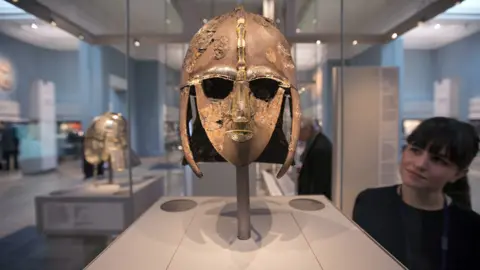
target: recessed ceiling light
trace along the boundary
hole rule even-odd
[[[134,46],[139,47],[140,45],[140,41],[139,40],[135,40],[134,42]]]
[[[83,41],[84,37],[83,35],[79,35],[78,37],[81,41],[82,39]]]
[[[15,3],[19,2],[19,0],[12,0],[13,3]]]
[[[319,41],[318,39],[316,42],[317,45],[320,45],[321,43],[320,39]]]
[[[398,37],[397,33],[393,33],[391,37],[392,39],[396,39]]]
[[[441,25],[439,24],[435,24],[434,27],[434,29],[440,29],[441,27]]]
[[[204,25],[205,24],[209,21],[205,18],[203,20]]]
[[[355,39],[352,43],[353,45],[357,45],[358,43],[357,39],[356,41]]]
[[[38,25],[36,23],[32,23],[31,26],[32,29],[38,29]]]

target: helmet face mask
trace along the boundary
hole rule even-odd
[[[298,92],[295,88],[295,70],[288,43],[272,21],[258,15],[246,12],[240,7],[232,12],[216,17],[202,27],[192,39],[184,61],[182,77],[180,108],[180,132],[186,162],[190,165],[197,176],[202,177],[196,162],[217,161],[227,161],[237,166],[245,166],[255,161],[284,164],[278,175],[283,175],[291,164],[298,137],[300,112]],[[284,105],[289,101],[293,119],[290,144],[286,139],[282,129]],[[189,115],[190,103],[190,96],[194,96],[193,101],[196,117],[192,137],[188,135],[187,124],[193,116],[193,111]]]

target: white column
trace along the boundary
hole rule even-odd
[[[275,20],[275,4],[274,0],[263,0],[263,16],[270,19]]]

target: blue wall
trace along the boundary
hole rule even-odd
[[[76,94],[79,90],[79,79],[78,74],[79,70],[78,61],[78,55],[77,51],[58,51],[50,50],[34,46],[11,38],[0,33],[0,56],[9,60],[13,66],[16,74],[16,88],[8,95],[4,94],[0,96],[0,99],[7,99],[19,101],[21,108],[21,117],[28,117],[29,99],[32,84],[35,80],[42,79],[54,81],[56,89],[56,101],[59,103],[75,101],[78,97]]]
[[[434,69],[435,77],[438,81],[443,78],[456,78],[460,79],[460,94],[459,99],[460,105],[460,118],[463,120],[467,120],[468,116],[468,109],[469,99],[476,96],[480,96],[480,32],[473,35],[433,51],[434,57]]]
[[[434,71],[435,57],[433,52],[429,50],[405,50],[405,64],[404,89],[404,102],[417,101],[433,101],[434,83],[436,76]]]
[[[323,101],[322,108],[322,117],[323,131],[332,141],[333,139],[334,129],[334,125],[333,121],[334,113],[333,79],[333,68],[341,66],[341,60],[328,60],[322,68],[323,72],[323,78],[324,78],[323,82],[322,101]]]
[[[16,100],[20,103],[23,117],[28,117],[30,88],[34,80],[41,79],[53,81],[56,87],[56,96],[57,110],[61,104],[70,115],[69,120],[80,120],[86,129],[94,117],[108,110],[109,102],[113,103],[114,109],[126,115],[127,110],[126,97],[126,92],[116,92],[109,88],[109,75],[113,74],[120,77],[125,78],[125,55],[117,50],[107,46],[93,46],[82,42],[78,51],[59,51],[40,48],[0,34],[0,57],[8,59],[12,63],[17,75],[16,87],[10,94],[0,93],[0,99]],[[172,89],[167,89],[167,85],[178,85],[180,78],[180,72],[168,68],[163,64],[156,61],[144,61],[130,59],[129,81],[129,89],[131,89],[132,120],[132,147],[142,156],[164,155],[164,138],[160,135],[163,131],[163,104],[178,108],[179,92]]]
[[[156,156],[164,154],[164,149],[163,138],[161,135],[163,128],[163,112],[161,109],[163,100],[160,93],[166,89],[165,85],[166,83],[164,65],[156,61],[140,61],[129,59],[129,77],[128,81],[129,85],[131,102],[131,124],[132,148],[141,156]],[[126,78],[125,62],[126,59],[124,54],[110,47],[97,47],[84,44],[81,49],[84,53],[83,61],[92,63],[90,70],[96,70],[94,74],[89,74],[90,78],[83,92],[89,97],[88,104],[84,107],[89,111],[84,111],[84,118],[88,126],[92,118],[108,110],[110,101],[112,102],[114,110],[128,116],[127,92],[117,92],[110,89],[109,82],[109,75],[115,75],[122,78]],[[80,69],[85,73],[86,69]]]
[[[161,130],[163,130],[163,121],[160,123],[160,114],[164,114],[161,105],[161,101],[162,97],[159,90],[159,82],[162,78],[159,77],[159,68],[164,65],[159,65],[158,61],[138,61],[135,65],[135,78],[136,82],[133,91],[139,95],[135,95],[135,105],[137,116],[136,118],[137,126],[142,129],[137,131],[137,138],[138,142],[137,151],[143,156],[151,156],[162,155],[164,152],[164,138],[160,134]]]
[[[480,96],[480,77],[479,73],[480,67],[480,33],[475,34],[435,50],[405,50],[405,90],[404,99],[407,101],[433,101],[434,95],[434,81],[446,78],[456,78],[460,80],[460,91],[459,95],[460,109],[460,118],[467,121],[469,99],[473,97]]]

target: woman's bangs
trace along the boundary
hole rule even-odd
[[[408,143],[420,148],[428,150],[433,155],[443,156],[452,161],[457,159],[459,157],[458,148],[459,150],[459,145],[457,141],[457,136],[451,132],[451,130],[440,127],[426,129],[419,126],[408,138]]]

